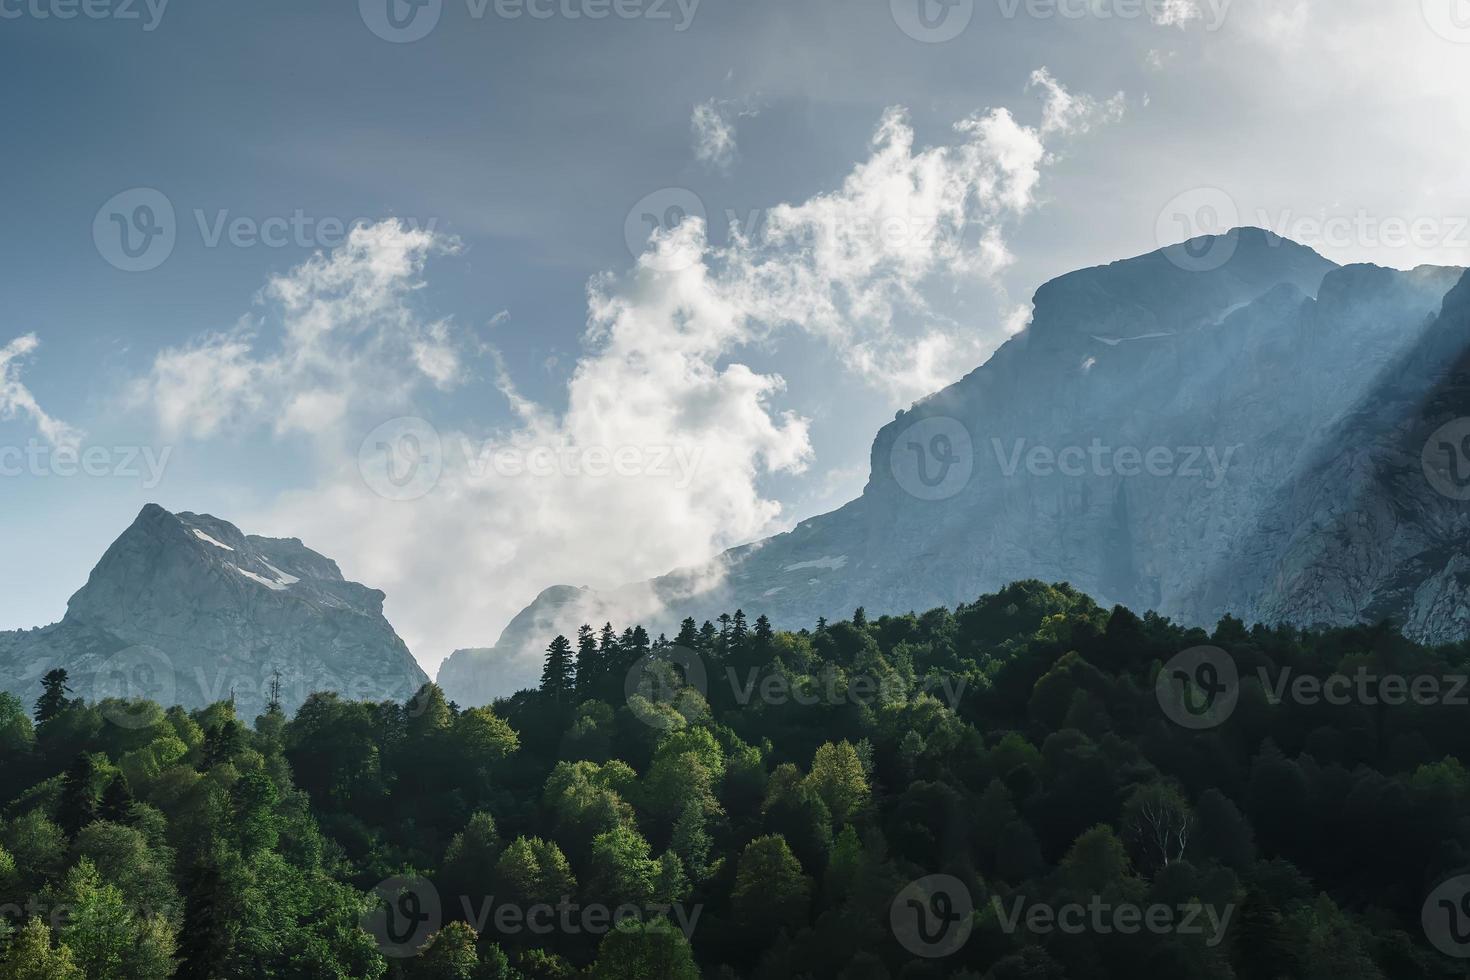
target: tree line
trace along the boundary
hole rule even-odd
[[[1470,646],[1419,647],[1388,624],[1343,629],[1248,626],[1227,616],[1211,632],[1099,605],[1066,585],[1020,582],[957,608],[827,623],[785,632],[739,611],[702,624],[686,618],[673,639],[608,624],[549,642],[540,685],[483,707],[459,707],[430,683],[407,702],[357,702],[318,692],[288,718],[277,703],[247,722],[228,700],[199,709],[74,698],[64,671],[47,674],[33,706],[0,693],[0,978],[399,978],[431,980],[622,978],[1090,978],[1162,976],[1255,980],[1465,976],[1459,961],[1436,949],[1422,922],[1428,895],[1470,866],[1470,725],[1452,700],[1358,698],[1347,703],[1282,696],[1296,677],[1463,677]],[[1204,644],[1219,649],[1237,672],[1230,716],[1207,728],[1179,725],[1160,704],[1178,653]],[[1215,930],[1120,928],[1119,909],[1209,910]]]

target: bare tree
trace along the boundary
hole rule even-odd
[[[1190,806],[1175,789],[1159,782],[1137,788],[1124,808],[1122,821],[1125,836],[1137,853],[1141,864],[1154,868],[1163,868],[1183,858],[1188,844],[1194,820]]]

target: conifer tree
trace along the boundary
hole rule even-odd
[[[541,692],[559,701],[569,700],[574,688],[575,670],[570,642],[562,635],[557,635],[548,647],[541,680]]]
[[[651,642],[649,635],[645,629],[640,625],[626,631],[621,642],[621,656],[619,662],[619,682],[646,655],[650,652]]]
[[[682,621],[680,629],[674,641],[676,645],[682,646],[691,649],[697,648],[699,641],[699,634],[697,625],[693,617],[687,617]]]
[[[211,727],[206,733],[204,747],[205,754],[204,768],[209,769],[222,762],[229,761],[240,751],[243,739],[243,728],[235,719],[228,719]]]
[[[706,620],[701,627],[699,633],[699,643],[698,648],[700,652],[709,653],[714,651],[717,637],[716,629],[712,621]]]
[[[579,629],[574,676],[574,690],[579,701],[592,697],[596,686],[600,665],[597,639],[590,625],[585,624]]]
[[[121,824],[130,822],[134,798],[127,780],[123,773],[117,773],[105,788],[98,811],[100,818],[111,822]]]
[[[43,693],[36,703],[35,710],[35,717],[38,724],[42,724],[54,718],[66,709],[68,702],[66,695],[72,691],[67,685],[68,675],[66,670],[58,668],[48,672],[42,679]]]
[[[56,823],[71,837],[75,837],[79,830],[96,819],[96,802],[91,785],[94,773],[94,764],[90,755],[84,752],[77,756],[64,775],[61,794],[58,802]]]
[[[212,980],[219,975],[233,945],[230,924],[231,918],[221,906],[225,887],[218,866],[210,860],[203,860],[191,869],[185,877],[185,911],[178,952],[180,967],[175,975],[178,980]]]
[[[731,643],[736,650],[743,648],[748,636],[747,620],[743,610],[737,609],[732,620],[731,633]]]

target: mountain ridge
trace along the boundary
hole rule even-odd
[[[1383,533],[1362,540],[1361,548],[1376,549],[1369,580],[1351,584],[1326,574],[1320,563],[1366,558],[1335,548],[1309,555],[1291,531],[1314,526],[1312,514],[1283,502],[1316,494],[1324,517],[1378,509],[1391,486],[1374,477],[1351,503],[1326,509],[1332,470],[1312,461],[1348,459],[1355,440],[1408,440],[1373,457],[1401,463],[1424,444],[1423,425],[1408,425],[1410,397],[1392,401],[1403,427],[1362,410],[1387,375],[1408,370],[1422,388],[1441,384],[1445,358],[1458,358],[1470,322],[1449,299],[1470,293],[1470,276],[1457,267],[1423,266],[1408,270],[1332,262],[1309,248],[1261,229],[1244,228],[1062,275],[1037,289],[1031,323],[961,379],[901,410],[874,437],[864,491],[852,501],[769,538],[731,549],[714,560],[723,577],[715,590],[694,590],[709,569],[697,568],[558,603],[534,603],[517,618],[549,628],[532,643],[513,636],[439,674],[449,696],[459,698],[472,664],[529,685],[546,639],[584,622],[599,623],[647,592],[702,619],[740,608],[786,629],[844,616],[863,603],[871,614],[953,606],[1017,580],[1066,581],[1103,602],[1149,609],[1206,627],[1228,613],[1250,620],[1356,622],[1366,615],[1397,616],[1417,640],[1452,639],[1470,618],[1470,594],[1441,582],[1437,602],[1454,610],[1428,617],[1405,584],[1393,582],[1391,560],[1419,567]],[[935,435],[966,443],[967,479],[935,496],[908,458],[915,445],[938,473]],[[1421,551],[1470,546],[1444,512],[1463,505],[1435,494],[1421,476],[1413,507],[1429,529]],[[1099,441],[1112,452],[1105,469],[1072,477],[1031,467],[1031,454],[1082,460]],[[1120,464],[1129,449],[1173,460],[1168,475],[1125,475]],[[1470,392],[1458,390],[1444,396],[1470,417]],[[655,614],[638,618],[654,632],[675,628]],[[1437,330],[1448,342],[1411,357]],[[1251,588],[1226,587],[1247,568]],[[1312,599],[1310,591],[1335,587],[1349,591]]]

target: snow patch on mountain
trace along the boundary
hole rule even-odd
[[[843,568],[847,562],[846,554],[833,557],[825,557],[786,565],[783,570],[787,572],[810,569],[837,570]]]
[[[204,541],[217,547],[227,551],[234,551],[234,548],[217,540],[202,530],[195,528],[191,531],[195,536]]]

